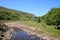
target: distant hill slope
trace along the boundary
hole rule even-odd
[[[45,20],[46,23],[50,25],[52,24],[53,25],[60,25],[60,8],[52,8],[46,15],[42,16],[43,20]]]
[[[35,15],[27,13],[28,12],[17,11],[19,10],[10,9],[0,6],[0,20],[34,20],[35,16]]]

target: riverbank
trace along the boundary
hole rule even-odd
[[[29,34],[36,35],[43,38],[43,39],[50,40],[59,40],[60,38],[56,37],[53,37],[55,36],[48,34],[50,33],[45,33],[43,32],[38,28],[32,26],[28,26],[20,22],[6,22],[5,24],[9,26],[10,27],[16,27],[25,31]]]
[[[3,36],[2,40],[46,40],[44,39],[43,38],[38,36],[34,34],[29,33],[16,27],[10,27],[9,30],[4,33],[4,38]],[[19,37],[19,35],[20,35],[20,36]]]

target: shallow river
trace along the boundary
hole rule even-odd
[[[14,34],[13,32],[13,37],[12,35],[11,40],[44,40],[40,37],[35,36],[37,35],[30,35],[26,32],[21,30],[17,30]]]

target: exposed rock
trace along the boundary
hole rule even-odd
[[[8,26],[1,22],[0,23],[0,31],[3,31],[4,32],[8,30]]]
[[[4,33],[4,35],[3,40],[11,40],[12,34],[19,28],[14,27],[10,27],[8,31]]]
[[[1,35],[1,37],[4,37],[4,35]]]
[[[60,37],[54,37],[54,36],[49,34],[48,32],[46,33],[41,31],[41,28],[39,31],[39,28],[36,28],[32,26],[28,26],[24,24],[21,23],[21,24],[18,22],[10,22],[8,23],[4,23],[7,25],[11,27],[15,26],[16,27],[21,29],[25,31],[29,34],[36,35],[38,36],[44,38],[41,40],[45,39],[46,40],[60,40]],[[40,35],[41,36],[39,36],[39,35]]]
[[[0,23],[0,40],[3,40],[4,35],[5,37],[4,33],[8,30],[8,26],[1,22]]]
[[[0,40],[2,40],[2,38],[0,38]]]
[[[60,25],[59,25],[55,27],[57,28],[56,29],[60,30]]]

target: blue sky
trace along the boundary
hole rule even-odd
[[[0,0],[0,6],[1,6],[9,8],[18,10],[26,12],[31,13],[37,16],[42,16],[46,14],[51,8],[56,7],[60,7],[60,0]]]

